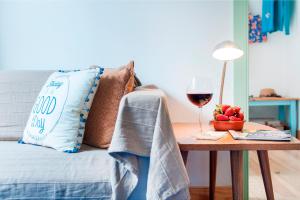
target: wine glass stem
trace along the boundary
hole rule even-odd
[[[199,111],[198,120],[200,131],[201,135],[203,132],[202,123],[201,119],[202,115],[202,107],[199,107]]]

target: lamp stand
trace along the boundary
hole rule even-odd
[[[222,74],[221,85],[220,90],[219,103],[221,106],[222,102],[223,92],[225,77],[227,64],[227,61],[224,61],[223,69]]]

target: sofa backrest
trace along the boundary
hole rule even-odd
[[[31,110],[31,109],[40,90],[52,71],[24,70],[13,70],[9,71],[0,71],[0,140],[17,140],[21,137]]]

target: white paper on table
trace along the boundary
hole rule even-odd
[[[195,139],[202,140],[217,140],[227,135],[228,132],[226,131],[206,131],[202,133],[199,133],[193,135],[197,138]]]

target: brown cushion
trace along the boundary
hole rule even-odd
[[[87,121],[85,129],[84,139],[83,143],[96,147],[103,148],[109,147],[114,130],[116,120],[118,111],[119,104],[122,97],[129,92],[133,91],[134,87],[134,64],[131,60],[127,65],[117,69],[105,69],[103,74],[100,80],[100,84],[98,89],[95,95]]]

